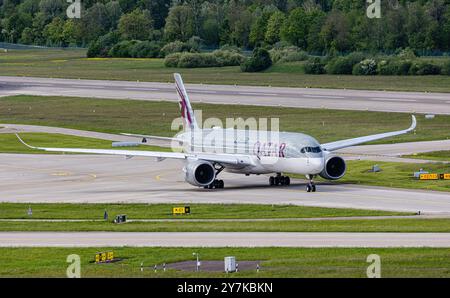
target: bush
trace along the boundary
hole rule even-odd
[[[270,57],[270,55],[268,51],[262,48],[255,48],[253,51],[252,57],[248,59],[241,64],[241,71],[246,72],[256,72],[261,71],[266,69],[272,65],[272,61]]]
[[[306,74],[324,74],[325,72],[325,63],[323,63],[321,59],[317,57],[309,59],[305,64],[304,69],[304,70]]]
[[[131,57],[136,58],[155,58],[159,57],[161,47],[160,44],[154,41],[145,41],[137,43],[130,50]]]
[[[184,52],[198,52],[198,46],[197,39],[192,38],[187,42],[176,41],[168,43],[164,46],[162,48],[160,52],[161,52],[161,56],[165,57],[166,56],[173,53]]]
[[[306,61],[309,57],[309,56],[306,52],[302,51],[298,52],[293,52],[288,54],[279,61],[284,62],[291,62],[302,61]]]
[[[442,67],[441,72],[441,74],[446,75],[450,75],[450,60],[447,60]]]
[[[417,57],[413,50],[412,49],[408,47],[409,48],[401,49],[399,50],[397,56],[402,59],[415,59]]]
[[[381,75],[407,75],[409,74],[412,63],[411,61],[407,60],[402,60],[392,59],[390,60],[383,60],[378,63],[378,73]]]
[[[303,61],[307,60],[309,56],[306,52],[302,51],[298,47],[294,46],[289,46],[285,47],[275,47],[273,48],[269,51],[271,59],[272,59],[273,63],[277,63],[278,61],[282,62],[286,62]]]
[[[244,62],[245,58],[243,55],[238,52],[234,51],[224,50],[220,49],[222,50],[217,50],[212,53],[215,58],[217,62],[218,66],[235,66],[239,65]]]
[[[217,62],[215,58],[212,54],[208,53],[183,53],[180,57],[178,64],[178,67],[183,68],[191,68],[208,67],[212,67],[217,66]]]
[[[112,57],[132,57],[131,53],[134,46],[139,43],[139,41],[133,40],[131,41],[123,41],[118,43],[111,48],[109,52],[109,56]]]
[[[438,75],[442,72],[440,66],[427,62],[415,62],[410,69],[410,74],[413,75]]]
[[[217,50],[211,53],[191,53],[187,52],[179,53],[174,53],[166,56],[164,63],[166,67],[196,68],[201,67],[213,67],[232,66],[236,66],[241,64],[245,60],[244,56],[238,53],[227,51]]]
[[[96,40],[97,41],[91,43],[89,47],[87,52],[87,56],[88,58],[97,57],[108,57],[108,54],[110,50],[119,40],[119,34],[116,32],[112,32],[100,37]]]
[[[180,58],[182,54],[183,53],[174,53],[166,56],[164,60],[164,65],[167,67],[178,67],[178,65]]]
[[[373,59],[365,59],[359,63],[354,65],[353,69],[352,74],[357,75],[375,75],[377,72],[377,64],[375,60]]]
[[[332,74],[352,74],[353,68],[354,66],[364,60],[365,58],[363,54],[358,52],[356,52],[348,55],[344,57],[339,57],[331,59],[327,64],[325,68],[327,73]]]
[[[242,53],[242,51],[239,47],[232,45],[224,44],[226,45],[224,45],[219,49],[222,51],[227,51],[237,53]]]

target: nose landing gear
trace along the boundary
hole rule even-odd
[[[315,175],[306,175],[306,177],[309,181],[307,185],[306,186],[306,191],[309,192],[316,192],[316,185],[315,185],[313,180],[314,176]]]

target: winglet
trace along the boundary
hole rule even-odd
[[[29,145],[23,141],[17,133],[15,134],[18,139],[22,144],[31,149],[39,149],[39,148],[32,146]]]
[[[410,127],[407,131],[411,131],[415,129],[417,124],[416,117],[414,115],[410,115],[412,116],[412,123]]]

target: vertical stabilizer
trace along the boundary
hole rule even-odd
[[[180,109],[183,120],[184,130],[194,130],[198,129],[198,125],[195,118],[194,112],[192,108],[186,91],[180,74],[176,73],[174,75],[175,80],[175,84],[179,100]]]

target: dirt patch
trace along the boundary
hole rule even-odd
[[[225,272],[224,261],[221,261],[201,261],[201,265],[199,269],[200,271],[217,272]],[[184,271],[196,271],[196,261],[183,261],[174,263],[166,264],[166,268]],[[261,261],[237,261],[239,271],[252,270],[256,270],[258,265],[261,266]]]

